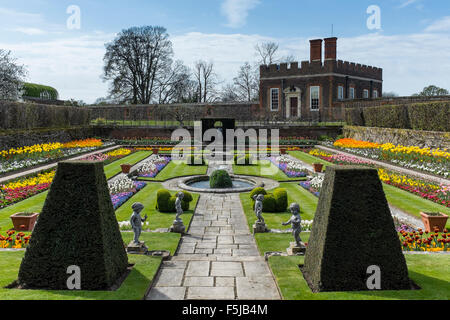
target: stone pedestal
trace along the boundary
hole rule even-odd
[[[148,252],[148,248],[146,247],[144,242],[141,242],[138,244],[133,241],[131,241],[127,247],[127,253],[136,254],[145,254]]]
[[[297,243],[295,242],[291,242],[289,248],[287,248],[287,252],[289,256],[300,255],[304,255],[306,251],[306,247],[302,241],[301,246],[297,246]]]
[[[259,233],[265,233],[269,231],[265,223],[256,221],[254,225],[253,226],[253,232],[254,234]]]
[[[181,233],[181,234],[185,233],[185,229],[186,229],[182,221],[176,220],[175,219],[171,228],[170,227],[170,232],[177,233]]]

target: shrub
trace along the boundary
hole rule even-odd
[[[172,212],[171,208],[173,207],[169,201],[171,197],[171,195],[169,191],[165,189],[161,189],[157,191],[157,204],[156,208],[161,212]]]
[[[251,165],[252,160],[252,156],[249,154],[238,154],[234,156],[234,162],[236,165],[240,165],[245,166]]]
[[[103,164],[99,162],[60,162],[42,211],[35,226],[30,243],[21,264],[17,281],[25,288],[34,289],[67,290],[67,268],[73,264],[81,268],[81,290],[108,290],[127,270],[128,260],[111,200],[105,175],[103,169]]]
[[[382,270],[381,285],[382,290],[399,290],[411,288],[406,263],[386,198],[376,169],[346,166],[328,166],[314,219],[304,262],[303,275],[314,292],[323,291],[353,291],[368,290],[366,282],[368,277],[367,270],[369,266],[376,265]]]
[[[266,190],[262,187],[258,187],[254,189],[253,189],[250,194],[250,198],[253,199],[254,196],[258,194],[262,194],[265,195],[267,194]]]
[[[172,196],[169,191],[165,189],[160,189],[157,193],[157,207],[156,207],[160,212],[167,213],[172,213],[176,212],[175,205],[176,197],[176,193]],[[193,198],[192,194],[186,191],[181,191],[185,194],[184,195],[182,202],[182,207],[183,211],[185,211],[189,210],[190,202],[192,202]]]
[[[210,178],[210,187],[214,189],[221,188],[232,188],[232,182],[231,178],[226,170],[218,170],[214,171]]]
[[[58,91],[52,87],[38,84],[30,83],[24,83],[23,86],[24,91],[23,96],[28,97],[41,98],[49,100],[57,100],[59,96]]]
[[[346,108],[345,111],[345,119],[347,124],[349,125],[360,126],[364,126],[365,124],[362,108]]]
[[[365,121],[365,125],[369,127],[398,128],[410,129],[410,123],[408,113],[408,106],[404,105],[392,105],[390,106],[386,106],[372,107],[364,108],[363,114]]]
[[[288,204],[288,195],[286,189],[282,188],[278,188],[274,190],[273,194],[276,201],[276,206],[277,212],[284,212],[287,210]]]
[[[450,102],[443,103],[428,103],[416,104],[409,106],[409,118],[411,122],[411,128],[415,130],[438,131],[450,132]]]
[[[263,205],[263,212],[273,213],[278,212],[277,207],[277,202],[273,194],[268,194],[264,196]]]

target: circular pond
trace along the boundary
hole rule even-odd
[[[251,179],[235,176],[231,176],[233,186],[232,188],[220,189],[210,188],[209,176],[198,176],[185,179],[179,183],[179,187],[186,190],[191,191],[197,192],[216,193],[234,193],[247,192],[253,190],[256,186],[257,182]]]

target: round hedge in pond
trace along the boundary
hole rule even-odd
[[[210,178],[210,187],[213,189],[221,189],[232,188],[232,182],[231,178],[226,170],[218,170],[214,171]]]

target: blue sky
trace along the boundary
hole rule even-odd
[[[264,41],[274,41],[280,43],[280,56],[292,55],[299,60],[307,60],[309,56],[308,39],[330,37],[333,24],[334,35],[338,37],[338,58],[384,68],[385,91],[394,91],[402,95],[409,95],[432,83],[450,89],[450,1],[444,0],[327,0],[197,0],[193,1],[181,0],[120,0],[97,1],[93,0],[20,0],[10,1],[0,0],[0,48],[11,50],[20,61],[29,67],[29,81],[48,84],[57,88],[63,99],[74,98],[92,102],[97,98],[106,95],[107,85],[100,79],[103,63],[104,43],[112,40],[117,32],[127,27],[145,25],[160,25],[167,28],[174,46],[175,55],[190,67],[198,58],[214,61],[217,72],[224,84],[232,79],[239,67],[246,61],[252,62],[256,60],[254,44]],[[77,5],[81,11],[81,29],[71,31],[65,26],[69,15],[65,12],[70,5]],[[368,30],[367,21],[370,15],[366,11],[370,5],[377,5],[381,11],[381,29]]]

